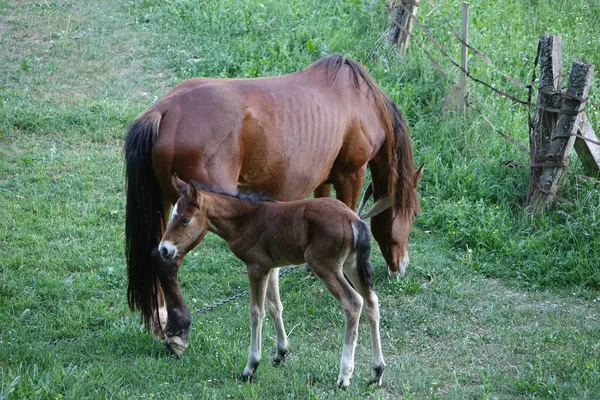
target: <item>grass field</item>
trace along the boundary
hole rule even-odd
[[[600,189],[594,182],[575,177],[583,171],[576,157],[571,160],[569,177],[559,193],[576,205],[560,205],[537,221],[522,210],[530,173],[526,167],[509,168],[500,163],[508,159],[525,166],[529,161],[515,146],[501,139],[477,113],[462,119],[451,111],[454,90],[426,58],[424,51],[436,54],[431,44],[418,29],[404,60],[379,40],[389,24],[385,1],[274,1],[226,0],[218,1],[167,0],[25,1],[8,0],[0,3],[0,399],[195,398],[498,399],[596,399],[600,388]],[[411,233],[411,264],[406,278],[398,282],[387,278],[384,261],[377,249],[372,256],[382,315],[382,341],[387,367],[382,388],[367,387],[370,371],[369,333],[363,318],[357,350],[355,377],[345,393],[335,388],[344,324],[338,305],[318,280],[306,276],[300,267],[282,279],[281,291],[292,354],[279,368],[268,364],[275,334],[268,318],[264,325],[263,362],[251,384],[240,381],[250,339],[246,298],[193,316],[189,349],[180,360],[172,358],[164,346],[141,329],[139,317],[127,310],[124,250],[124,185],[122,143],[128,123],[180,80],[194,76],[233,77],[271,76],[296,71],[328,52],[359,59],[404,111],[411,127],[416,163],[426,162],[421,188],[422,210]],[[566,71],[575,56],[600,66],[600,5],[594,0],[517,0],[509,2],[471,1],[471,41],[503,71],[529,83],[538,40],[541,34],[558,33],[563,37]],[[247,289],[244,267],[217,237],[209,236],[186,260],[179,276],[184,296],[192,311]],[[472,84],[469,95],[498,128],[527,144],[527,110]],[[423,2],[418,15],[447,50],[458,58],[458,44],[452,39],[447,21],[458,27],[460,2]],[[475,75],[521,97],[527,96],[475,57],[470,66]],[[590,101],[600,104],[600,86],[595,78]],[[593,126],[599,127],[600,111],[588,109]],[[458,73],[439,57],[440,63],[455,81]],[[80,339],[52,344],[56,339]]]

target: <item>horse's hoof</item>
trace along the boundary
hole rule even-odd
[[[314,273],[310,266],[307,264],[305,264],[305,270],[308,276],[314,276]]]
[[[385,365],[381,365],[381,366],[373,368],[372,378],[370,382],[370,384],[374,384],[378,386],[382,385],[382,378],[385,367]]]
[[[188,343],[178,336],[167,336],[164,341],[165,344],[169,351],[178,358],[181,356],[188,346]]]

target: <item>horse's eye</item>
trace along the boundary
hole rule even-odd
[[[185,225],[189,224],[191,222],[191,218],[189,217],[182,217],[180,220],[181,223]]]

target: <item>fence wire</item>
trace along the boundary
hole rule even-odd
[[[434,46],[440,54],[446,58],[451,64],[462,72],[471,80],[516,103],[529,107],[559,114],[576,115],[585,111],[585,107],[578,111],[573,111],[551,108],[546,107],[540,104],[532,102],[533,89],[536,79],[536,71],[539,60],[539,55],[540,47],[539,43],[532,73],[532,79],[530,84],[524,84],[517,79],[507,74],[500,71],[498,67],[493,64],[489,58],[476,48],[462,39],[454,27],[446,20],[454,36],[474,54],[487,64],[493,68],[500,72],[501,76],[519,87],[528,91],[528,100],[523,100],[512,94],[494,87],[494,86],[474,76],[467,70],[463,69],[461,65],[446,51],[443,48],[423,23],[401,2],[397,6],[403,8],[408,17],[412,19]],[[427,51],[424,51],[432,63],[435,69],[448,79],[448,75]],[[600,104],[588,102],[588,98],[575,98],[583,104],[587,104],[600,109]],[[408,35],[413,36],[413,33],[405,30],[395,18],[392,23]],[[554,91],[553,94],[566,98],[574,98],[573,96],[560,91]]]

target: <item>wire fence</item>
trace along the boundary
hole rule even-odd
[[[551,107],[533,101],[534,90],[537,79],[537,71],[540,60],[541,39],[538,43],[536,54],[531,71],[531,81],[526,84],[500,70],[488,57],[462,37],[447,18],[445,20],[453,36],[463,47],[463,57],[466,53],[465,47],[474,55],[496,71],[506,80],[520,89],[526,91],[526,96],[522,97],[497,88],[493,85],[473,75],[468,69],[465,63],[461,64],[449,54],[420,19],[406,5],[419,7],[419,1],[409,0],[403,0],[395,6],[402,8],[406,17],[411,18],[414,22],[413,26],[417,26],[441,56],[461,72],[462,76],[489,90],[493,93],[528,108],[528,123],[529,139],[533,136],[534,125],[533,110],[539,110],[546,112],[576,116],[586,111],[586,107],[589,106],[600,109],[600,104],[591,102],[588,98],[578,97],[560,90],[552,90],[544,88],[538,88],[536,93],[554,96],[560,100],[575,101],[580,103],[581,107],[574,111],[561,108]],[[495,132],[503,138],[514,145],[523,153],[529,157],[532,156],[530,149],[508,134],[495,126],[476,103],[470,97],[464,85],[461,91],[461,104],[475,111],[491,128]],[[423,51],[435,69],[449,82],[456,87],[460,87],[440,65],[440,64],[428,50]],[[408,37],[413,36],[412,32],[404,27],[401,22],[392,15],[392,24],[397,27]],[[600,141],[594,140],[584,136],[575,134],[576,137],[592,145],[600,146]],[[513,166],[526,167],[535,167],[533,161],[525,165],[511,161],[502,164]],[[578,178],[585,179],[600,183],[596,178],[578,174]],[[552,197],[561,202],[571,203],[549,192]],[[564,161],[564,167],[569,169]],[[467,37],[463,29],[463,34]]]

